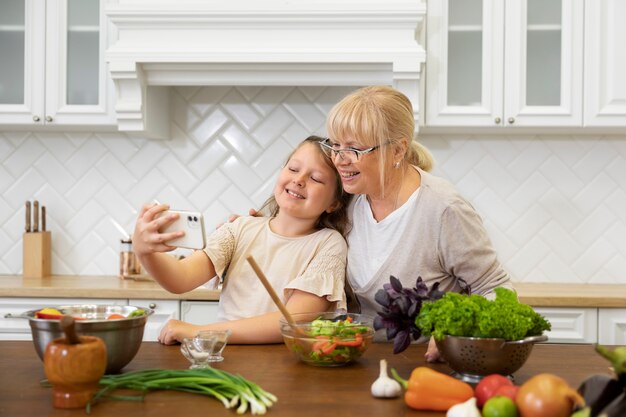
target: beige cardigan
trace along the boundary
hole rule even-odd
[[[421,276],[429,288],[436,282],[440,282],[440,289],[444,291],[459,291],[458,277],[464,279],[471,287],[472,293],[493,297],[493,288],[501,286],[512,288],[510,277],[498,260],[494,249],[480,217],[470,203],[460,196],[452,184],[425,171],[418,169],[421,175],[421,185],[419,194],[408,212],[411,216],[403,233],[397,237],[397,241],[391,255],[364,288],[352,288],[360,306],[350,303],[350,311],[358,310],[372,317],[382,308],[374,299],[376,292],[389,282],[390,274],[399,279],[405,287],[414,287],[417,277]],[[348,263],[356,260],[350,258],[350,235],[348,235]],[[347,283],[354,284],[353,277],[347,276]],[[348,213],[353,215],[354,200]],[[359,194],[355,199],[366,197]],[[351,295],[348,290],[349,303]]]

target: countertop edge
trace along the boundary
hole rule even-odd
[[[168,292],[157,283],[151,280],[141,280],[123,279],[117,276],[87,276],[57,275],[41,278],[29,278],[18,275],[0,275],[0,297],[71,298],[111,298],[215,301],[219,300],[220,291],[201,287],[189,292],[178,294]],[[513,286],[517,291],[520,302],[536,307],[607,308],[626,308],[626,284],[589,284],[567,283],[537,283],[513,282]]]

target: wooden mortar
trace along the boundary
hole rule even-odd
[[[74,319],[70,316],[64,316],[59,323],[67,336],[53,340],[47,345],[44,355],[44,371],[53,388],[53,405],[57,408],[78,408],[85,407],[98,388],[100,380],[104,374],[107,362],[107,353],[105,344],[100,338],[93,336],[77,336],[74,329]]]

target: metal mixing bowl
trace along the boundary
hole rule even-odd
[[[440,353],[454,372],[454,376],[467,382],[476,383],[484,376],[496,373],[512,378],[512,374],[522,367],[528,358],[535,343],[546,341],[549,337],[543,335],[529,337],[515,341],[508,341],[496,338],[482,338],[447,336],[441,340],[435,340]]]
[[[107,362],[106,373],[117,373],[132,360],[138,351],[142,341],[145,325],[149,315],[154,314],[152,309],[139,307],[119,305],[71,305],[69,306],[53,306],[58,310],[63,313],[79,319],[75,321],[75,330],[78,335],[97,336],[103,340],[107,349]],[[26,312],[23,316],[28,317],[35,348],[39,357],[43,360],[45,350],[47,345],[53,340],[65,336],[60,326],[60,320],[35,318],[38,309]],[[126,316],[137,309],[145,310],[146,314],[134,317],[112,320],[105,319],[110,315],[116,313]]]

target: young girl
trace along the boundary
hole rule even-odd
[[[160,212],[168,209],[168,205],[156,204],[145,205],[140,212],[132,239],[135,252],[145,269],[162,286],[172,293],[182,293],[192,290],[216,277],[224,281],[219,303],[219,322],[207,325],[196,325],[171,319],[160,332],[159,341],[164,344],[172,344],[206,329],[230,329],[232,333],[228,341],[241,344],[282,342],[278,321],[281,315],[246,259],[251,254],[274,286],[290,313],[325,311],[345,307],[344,283],[347,248],[343,235],[347,226],[346,207],[350,197],[342,191],[341,180],[331,161],[320,149],[318,137],[312,136],[302,142],[290,156],[279,174],[273,195],[266,203],[271,215],[267,217],[241,217],[231,223],[226,223],[209,236],[205,249],[179,261],[163,252],[174,250],[166,241],[182,236],[184,232],[158,233],[160,229],[175,219],[177,215],[157,217]]]

